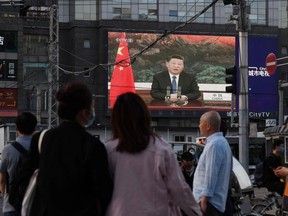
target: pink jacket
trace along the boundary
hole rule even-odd
[[[148,146],[143,152],[136,154],[132,154],[124,152],[117,152],[116,148],[118,140],[107,141],[106,146],[108,155],[109,167],[114,183],[114,189],[112,198],[106,216],[166,216],[171,215],[171,209],[169,206],[169,200],[186,212],[187,215],[192,216],[202,215],[200,209],[193,196],[190,188],[185,181],[180,168],[170,144],[156,137],[155,143],[153,143],[153,138]]]

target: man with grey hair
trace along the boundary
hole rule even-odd
[[[221,118],[218,112],[214,111],[205,112],[201,117],[199,126],[201,135],[206,137],[206,144],[200,158],[195,172],[193,184],[193,194],[200,206],[204,216],[219,216],[224,214],[228,190],[231,170],[232,168],[232,153],[229,144],[221,131],[220,133]]]

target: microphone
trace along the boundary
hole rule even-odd
[[[171,92],[170,87],[171,86],[167,86],[166,91],[165,101],[168,102],[170,102],[170,90]]]
[[[177,97],[178,100],[182,99],[181,98],[181,86],[178,86]]]
[[[181,86],[178,87],[177,98],[177,105],[180,106],[184,104],[186,102],[182,101],[181,100]]]

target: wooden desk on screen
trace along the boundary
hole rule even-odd
[[[178,106],[174,104],[170,104],[164,101],[166,100],[162,99],[164,100],[153,99],[150,94],[150,90],[139,90],[135,92],[140,95],[146,103],[148,106],[150,110],[205,110],[210,111],[208,110],[225,111],[230,111],[231,109],[231,102],[229,101],[210,101],[200,100],[188,101],[187,105],[180,105]]]

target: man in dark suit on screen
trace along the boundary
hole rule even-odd
[[[172,102],[179,100],[183,101],[194,100],[201,100],[201,95],[198,84],[194,75],[187,73],[183,71],[184,67],[184,57],[180,55],[173,55],[166,60],[166,64],[167,70],[154,75],[150,94],[154,99],[167,100],[167,98]]]

